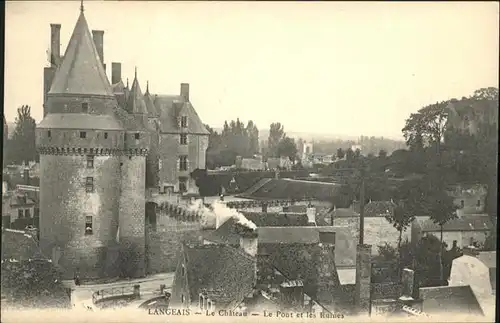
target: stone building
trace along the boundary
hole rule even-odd
[[[112,78],[110,83],[105,70],[103,44],[104,31],[96,30],[90,32],[82,4],[79,17],[64,55],[60,55],[60,24],[51,24],[51,66],[44,68],[44,118],[37,127],[36,134],[37,147],[40,153],[40,245],[43,251],[64,269],[66,278],[78,272],[82,278],[120,275],[135,277],[145,276],[146,270],[146,192],[171,185],[176,192],[196,191],[189,175],[196,168],[205,168],[205,154],[208,143],[208,133],[189,100],[189,84],[181,83],[181,94],[172,96],[152,95],[147,84],[146,91],[142,92],[136,72],[131,86],[122,84],[121,63],[112,63]]]

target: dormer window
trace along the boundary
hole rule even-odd
[[[82,105],[82,112],[84,113],[88,113],[89,107],[89,103],[87,102],[83,102]]]
[[[187,121],[187,116],[182,116],[181,119],[181,128],[187,128],[187,124],[188,120]]]
[[[135,139],[138,140],[140,139],[140,134],[139,133],[135,133]]]

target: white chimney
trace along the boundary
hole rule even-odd
[[[307,207],[306,212],[309,224],[316,224],[315,217],[316,219],[316,208],[311,206],[309,207]]]
[[[257,256],[258,244],[258,238],[257,234],[245,234],[240,236],[240,248],[246,252],[248,254],[253,257]]]

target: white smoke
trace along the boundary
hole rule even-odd
[[[219,227],[224,223],[231,218],[235,219],[237,223],[254,231],[258,227],[251,221],[246,218],[243,214],[234,209],[229,208],[223,203],[217,200],[213,202],[210,208],[205,206],[201,200],[195,200],[192,204],[188,206],[188,210],[191,211],[197,212],[201,215],[201,219],[202,225],[215,227],[216,222]]]

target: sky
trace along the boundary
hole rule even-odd
[[[178,94],[182,82],[190,83],[190,98],[202,121],[214,127],[222,127],[224,120],[253,120],[260,129],[268,129],[271,122],[281,122],[287,131],[329,134],[382,136],[399,139],[406,118],[421,107],[439,101],[467,96],[480,87],[498,86],[499,28],[499,5],[495,2],[198,2],[134,1],[85,1],[85,13],[90,29],[104,29],[104,55],[108,77],[111,78],[111,62],[122,62],[122,79],[133,79],[135,66],[143,90],[149,80],[150,92],[158,94]],[[50,44],[50,23],[61,23],[61,54],[65,50],[79,14],[80,1],[14,1],[6,3],[5,68],[5,113],[8,123],[15,120],[17,108],[24,104],[32,106],[32,114],[37,121],[42,119],[43,89],[43,67],[48,66],[46,51]]]

